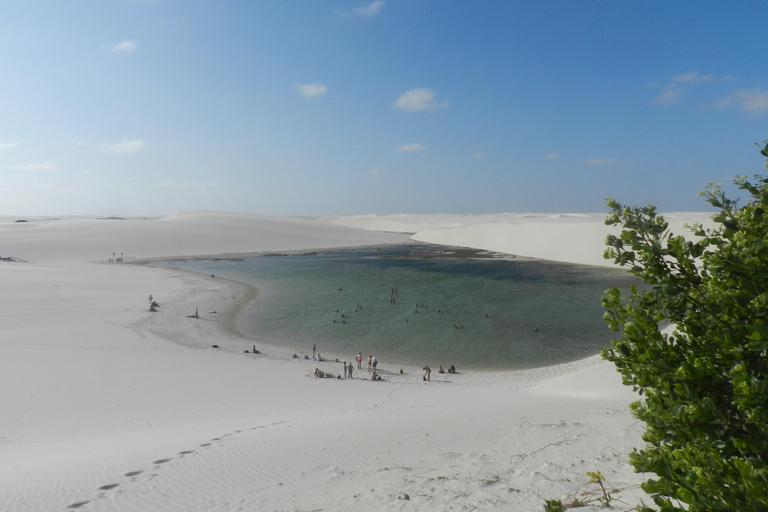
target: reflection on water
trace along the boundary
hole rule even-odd
[[[310,352],[315,343],[320,353],[352,361],[355,354],[374,355],[383,362],[464,368],[515,369],[558,364],[593,355],[610,342],[611,334],[602,320],[601,293],[614,285],[625,289],[635,280],[620,270],[525,259],[457,258],[453,248],[414,245],[299,255],[260,256],[243,261],[190,262],[174,265],[254,283],[262,289],[261,297],[246,310],[238,325],[243,332],[269,342],[295,348],[298,354]]]

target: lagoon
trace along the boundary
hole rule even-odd
[[[248,306],[237,325],[244,334],[271,343],[294,349],[298,354],[311,354],[313,344],[321,354],[350,362],[360,350],[364,358],[374,354],[381,363],[454,366],[460,369],[511,370],[553,365],[592,356],[609,343],[612,335],[602,318],[601,294],[610,287],[628,288],[636,279],[620,270],[490,254],[480,251],[441,246],[416,244],[392,247],[378,247],[300,254],[263,255],[238,261],[201,261],[171,262],[170,265],[256,284],[261,288],[260,298]]]

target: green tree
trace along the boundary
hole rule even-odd
[[[672,234],[654,206],[627,207],[609,198],[606,224],[622,226],[620,236],[607,236],[605,256],[643,280],[644,287],[632,287],[626,296],[614,287],[603,295],[604,317],[612,330],[621,334],[601,355],[616,365],[625,385],[631,386],[642,397],[630,406],[635,416],[645,423],[645,447],[630,454],[630,461],[636,471],[656,474],[642,485],[661,511],[768,511],[768,176],[757,175],[750,180],[739,176],[734,183],[751,197],[743,207],[725,196],[719,186],[710,185],[701,193],[716,210],[714,230],[693,225],[694,240]],[[768,158],[768,143],[760,151]]]

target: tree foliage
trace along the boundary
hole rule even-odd
[[[768,511],[768,177],[758,174],[751,179],[739,176],[734,183],[751,197],[742,207],[725,195],[719,187],[711,184],[701,193],[716,210],[713,230],[694,225],[692,241],[671,233],[666,222],[652,204],[644,207],[625,207],[609,197],[606,224],[622,226],[620,236],[607,236],[605,256],[643,280],[644,286],[631,288],[627,295],[615,288],[604,293],[605,318],[612,330],[621,334],[602,355],[615,364],[625,384],[639,392],[641,398],[630,406],[635,416],[645,423],[645,447],[630,454],[630,461],[636,471],[656,474],[642,486],[662,511]],[[760,151],[768,158],[768,143]]]

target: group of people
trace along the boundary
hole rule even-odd
[[[372,380],[381,380],[381,378],[375,370],[376,370],[378,363],[376,356],[369,355],[367,359],[367,368],[369,372],[372,372]],[[345,379],[347,375],[352,378],[354,367],[353,362],[348,364],[344,361],[345,375]],[[357,369],[362,369],[362,365],[363,357],[361,352],[358,352],[355,358],[355,362],[357,363]]]
[[[369,355],[367,359],[367,367],[368,371],[376,370],[377,366],[377,360],[375,356]],[[355,358],[356,363],[358,369],[362,369],[362,365],[363,357],[359,351]]]
[[[423,381],[431,381],[431,369],[427,364],[422,368],[425,373],[423,377]],[[448,370],[447,373],[451,374],[457,373],[454,365],[451,365]],[[446,372],[441,364],[438,369],[438,373],[444,374]]]
[[[371,380],[382,380],[380,374],[376,371],[378,363],[375,356],[369,355],[367,358],[367,368],[371,375]],[[353,379],[355,364],[343,361],[343,379]],[[431,369],[427,364],[422,368],[424,372],[423,381],[431,381]],[[438,373],[447,373],[452,374],[456,373],[456,369],[453,364],[446,371],[441,364],[438,369]],[[357,369],[362,369],[362,363],[363,359],[362,352],[358,352],[355,358]],[[317,368],[314,373],[315,377],[334,377],[332,374],[324,372]],[[319,353],[316,352],[316,345],[312,345],[313,359],[319,361],[323,361]],[[341,379],[341,376],[335,376],[335,378]],[[402,368],[398,373],[403,374]]]
[[[123,261],[123,253],[118,257],[117,257],[115,252],[114,251],[111,258],[109,258],[109,263],[122,263]]]

